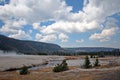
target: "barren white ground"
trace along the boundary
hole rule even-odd
[[[0,71],[2,71],[13,68],[20,68],[25,65],[25,66],[40,65],[44,64],[46,61],[55,60],[62,60],[65,58],[61,56],[42,56],[28,55],[3,55],[1,56],[0,57]]]
[[[49,63],[46,67],[50,67],[56,64],[57,64],[56,61],[59,62],[58,60],[60,60],[60,61],[66,58],[63,57],[65,56],[52,56],[54,55],[50,56],[43,56],[39,55],[41,56],[35,55],[22,55],[10,54],[6,54],[8,55],[2,54],[0,52],[0,71],[2,71],[14,68],[20,68],[24,66],[27,66],[40,65],[44,64],[46,61],[49,61]],[[110,61],[115,62],[120,64],[120,57],[107,57],[99,60],[101,65],[109,64]],[[80,58],[79,59],[73,60],[68,60],[67,62],[69,67],[70,66],[80,66],[84,64],[84,59]],[[95,59],[90,59],[91,63],[94,63],[95,61]],[[81,69],[80,67],[80,70],[84,70],[83,71],[87,69]],[[95,70],[97,69],[93,69],[91,70]],[[115,69],[115,67],[112,68]],[[117,66],[116,69],[118,68]],[[44,67],[46,66],[42,66]]]

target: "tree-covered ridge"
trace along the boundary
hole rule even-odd
[[[43,52],[47,53],[55,51],[63,50],[62,49],[59,45],[48,43],[39,42],[31,41],[19,40],[7,37],[6,37],[2,35],[0,35],[0,50],[7,51],[15,51],[19,53],[19,52],[22,53],[28,54],[32,54],[43,53],[41,52],[45,53]]]

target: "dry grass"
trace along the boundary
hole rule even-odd
[[[118,71],[117,70],[113,71],[114,70],[106,71],[82,71],[75,69],[79,67],[70,67],[70,70],[68,71],[56,73],[52,72],[52,68],[41,69],[32,71],[30,71],[30,74],[26,75],[19,75],[19,73],[14,71],[10,72],[0,72],[0,80],[106,80],[104,79],[108,80],[110,80],[106,78],[110,77],[107,75],[113,75],[111,76],[112,80],[113,80],[115,79],[113,78],[117,78],[114,80],[118,80],[120,79],[116,79],[119,78],[117,74],[118,74]],[[120,74],[120,71],[119,72]]]
[[[120,58],[120,57],[112,56],[105,56],[107,57],[99,58],[99,60],[106,60],[104,61],[108,60],[112,60],[118,58]]]
[[[120,80],[120,70],[115,70],[113,71],[108,71],[103,74],[101,74],[101,75],[97,77],[97,80]]]
[[[84,56],[65,56],[66,61],[67,60],[71,60],[80,59],[84,59],[86,57]]]
[[[102,65],[94,68],[98,69],[109,68],[117,67],[120,66],[120,64],[116,64],[112,65],[111,66],[109,65]]]
[[[89,73],[77,71],[78,72],[70,71],[56,73],[52,72],[52,68],[45,68],[47,69],[43,69],[32,71],[30,71],[30,74],[26,75],[19,75],[19,73],[14,71],[10,72],[0,72],[0,80],[92,80],[93,76],[92,77]],[[71,70],[76,69],[76,67],[70,67]]]

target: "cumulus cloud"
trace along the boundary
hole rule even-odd
[[[119,32],[119,29],[117,23],[118,21],[115,19],[110,17],[110,18],[107,19],[105,24],[105,28],[100,32],[102,33],[95,33],[90,36],[89,39],[94,40],[99,40],[101,42],[109,41],[111,37]]]
[[[77,43],[81,43],[84,42],[84,39],[79,39],[81,40],[76,40]]]
[[[65,13],[65,14],[71,11],[72,9],[72,7],[66,5],[65,1],[61,0],[38,0],[40,1],[36,0],[28,0],[30,1],[24,0],[11,0],[10,3],[3,6],[0,6],[0,20],[1,20],[6,24],[1,27],[3,28],[0,28],[0,32],[9,34],[9,35],[13,34],[16,35],[19,29],[20,31],[22,27],[22,26],[27,24],[31,24],[34,23],[33,25],[34,27],[32,28],[37,29],[39,28],[39,24],[38,22],[46,21],[54,19],[60,18],[60,15]]]
[[[41,34],[37,33],[35,37],[38,41],[39,40],[43,37]]]
[[[44,36],[38,33],[37,33],[35,37],[37,41],[46,42],[51,42],[56,40],[57,38],[57,36],[53,34],[47,35]]]
[[[55,23],[51,25],[45,27],[41,30],[40,31],[44,34],[48,34],[61,32],[68,33],[77,33],[75,32],[79,33],[93,30],[101,30],[103,29],[103,25],[101,24],[105,22],[107,17],[117,13],[120,12],[120,7],[119,2],[120,2],[119,0],[115,0],[114,4],[113,1],[114,0],[99,0],[101,1],[93,0],[85,0],[84,3],[83,11],[79,11],[78,13],[72,13],[70,12],[65,16],[61,19],[61,18]]]
[[[41,28],[40,23],[33,23],[32,25],[34,30],[41,30]]]
[[[50,42],[57,40],[57,38],[61,40],[61,42],[67,42],[69,37],[65,34],[63,33],[61,33],[57,35],[53,34],[49,34],[45,35],[37,33],[35,37],[37,41],[48,42],[52,41]]]
[[[95,40],[99,40],[100,42],[109,41],[110,40],[110,36],[111,37],[116,34],[116,33],[118,29],[119,28],[113,28],[115,27],[109,29],[105,29],[100,33],[95,33],[89,37],[91,38],[89,39]]]
[[[62,42],[66,42],[69,37],[65,34],[78,33],[80,33],[85,32],[99,30],[102,32],[100,33],[95,33],[92,35],[91,35],[90,39],[99,39],[94,37],[96,37],[100,36],[102,39],[103,33],[107,35],[105,36],[109,36],[103,41],[111,39],[109,37],[116,33],[114,33],[110,35],[107,34],[112,31],[116,31],[118,29],[115,27],[108,27],[108,28],[105,26],[111,25],[113,25],[109,23],[108,25],[104,26],[102,25],[106,20],[108,16],[111,16],[115,14],[120,12],[120,7],[119,2],[120,4],[120,0],[111,0],[84,0],[83,7],[84,8],[77,13],[72,13],[72,7],[67,5],[65,2],[65,0],[11,0],[10,3],[3,6],[0,6],[0,20],[2,20],[5,24],[0,28],[0,32],[9,34],[9,36],[16,37],[21,35],[24,36],[24,34],[28,36],[25,37],[31,36],[22,31],[23,24],[24,25],[28,24],[32,25],[34,30],[39,30],[39,31],[41,34],[41,36],[37,34],[35,35],[38,37],[40,37],[39,41],[53,41],[57,39],[57,38],[61,40]],[[48,21],[51,20],[56,21],[53,24],[45,26],[40,26],[40,22]],[[42,35],[42,39],[41,37]]]
[[[8,20],[4,21],[4,25],[0,28],[0,32],[4,33],[13,34],[17,33],[19,29],[20,30],[24,24],[25,25],[26,25],[26,21],[24,20],[18,19],[20,20]]]
[[[26,21],[30,23],[39,22],[47,20],[52,19],[59,17],[62,12],[63,16],[67,11],[67,13],[72,10],[72,7],[67,6],[65,2],[66,1],[60,0],[38,0],[40,1],[36,0],[28,0],[30,1],[24,0],[11,0],[10,3],[10,4],[4,6],[0,6],[1,11],[0,16],[0,17],[2,20],[8,18],[12,16],[15,18],[19,18],[26,19]],[[5,16],[7,17],[4,17]]]
[[[14,38],[19,39],[27,39],[25,38],[30,39],[31,39],[30,35],[21,30],[19,30],[16,34],[12,34],[8,36]]]
[[[56,35],[52,34],[44,36],[43,37],[40,41],[44,42],[51,41],[55,41],[57,39]]]
[[[99,24],[97,22],[93,21],[89,23],[85,22],[82,23],[78,22],[71,22],[65,21],[67,22],[60,21],[58,22],[57,22],[51,25],[45,27],[40,31],[45,34],[58,33],[62,32],[67,33],[75,33],[73,32],[77,33],[75,32],[79,33],[84,32],[89,30],[100,29]]]
[[[64,33],[60,33],[59,36],[59,40],[60,38],[61,42],[67,42],[69,37],[65,34]]]

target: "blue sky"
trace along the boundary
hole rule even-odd
[[[41,42],[54,43],[59,45],[63,47],[111,47],[120,48],[120,29],[120,4],[119,6],[120,1],[118,0],[67,0],[38,0],[33,0],[29,1],[25,0],[0,0],[0,34],[6,35],[6,36],[18,39],[25,40],[32,40]]]

